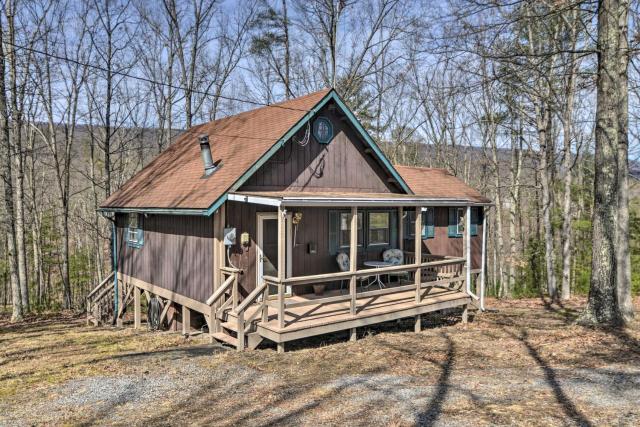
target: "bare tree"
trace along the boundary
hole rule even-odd
[[[624,324],[626,320],[621,307],[621,285],[618,278],[619,253],[617,249],[618,239],[627,237],[619,237],[620,201],[625,199],[620,196],[620,184],[618,159],[620,147],[621,124],[624,132],[625,120],[620,118],[621,109],[626,110],[627,86],[619,81],[626,75],[626,66],[621,67],[626,51],[626,25],[620,25],[622,20],[626,23],[628,8],[627,1],[603,0],[599,3],[598,14],[598,32],[597,36],[599,53],[598,59],[597,94],[595,141],[595,167],[594,194],[592,271],[591,284],[587,306],[581,317],[582,321],[617,325]]]
[[[43,107],[47,121],[46,130],[41,130],[39,126],[33,124],[33,128],[38,132],[51,154],[57,190],[61,208],[62,250],[62,259],[61,276],[63,287],[63,307],[69,309],[72,305],[72,298],[69,274],[70,250],[69,246],[70,234],[69,224],[70,204],[70,188],[72,152],[75,140],[78,117],[78,109],[81,89],[87,76],[89,55],[86,46],[86,29],[81,20],[76,20],[60,11],[55,10],[52,26],[58,28],[64,33],[68,19],[79,28],[73,41],[63,37],[61,43],[52,43],[51,36],[48,31],[43,34],[42,49],[44,53],[42,61],[37,61],[35,66],[38,80],[37,88],[41,106]],[[53,61],[49,49],[59,44],[63,46],[59,56],[73,59],[60,64]],[[59,95],[55,82],[58,75],[65,76]],[[60,129],[63,133],[60,139],[59,134]]]
[[[2,172],[2,176],[4,188],[4,195],[5,217],[4,226],[6,230],[7,240],[7,255],[12,294],[12,313],[11,322],[21,321],[23,317],[23,308],[20,283],[18,275],[18,258],[16,250],[16,242],[15,217],[13,191],[12,157],[15,152],[15,148],[12,143],[9,116],[9,108],[7,98],[7,89],[5,77],[6,73],[6,61],[3,18],[0,19],[0,126],[2,129],[2,155],[3,159]]]

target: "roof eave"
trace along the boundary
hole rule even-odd
[[[386,197],[382,198],[370,197],[345,197],[335,196],[331,197],[325,196],[275,196],[258,195],[235,193],[230,193],[227,200],[238,202],[278,207],[342,207],[346,206],[371,207],[424,206],[488,206],[489,204],[468,199],[450,198],[412,197]]]
[[[142,207],[101,207],[96,210],[101,213],[134,213],[153,214],[176,215],[203,216],[207,215],[208,209],[177,208],[164,208]]]

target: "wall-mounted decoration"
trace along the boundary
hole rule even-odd
[[[293,241],[293,247],[297,246],[297,241],[296,241],[298,226],[302,220],[303,215],[302,212],[295,212],[292,219],[292,222],[294,226]]]
[[[328,118],[324,117],[319,117],[314,121],[313,128],[313,135],[316,140],[322,144],[328,144],[333,137],[333,128],[332,124]]]

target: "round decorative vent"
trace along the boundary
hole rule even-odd
[[[333,137],[333,127],[331,123],[327,118],[323,117],[318,117],[315,121],[313,125],[313,136],[319,143],[324,144],[328,144]]]

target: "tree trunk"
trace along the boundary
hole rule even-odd
[[[520,195],[520,180],[522,168],[522,139],[521,128],[517,132],[513,130],[512,139],[511,179],[510,201],[509,210],[509,258],[508,281],[508,288],[511,293],[515,286],[516,281],[517,259],[517,219]]]
[[[4,227],[6,231],[7,239],[7,255],[12,294],[12,314],[11,321],[15,322],[23,320],[23,307],[21,295],[21,291],[17,268],[18,260],[16,249],[15,218],[13,192],[13,184],[12,163],[11,158],[13,151],[11,136],[6,92],[5,71],[6,60],[4,51],[3,38],[4,30],[2,27],[2,22],[0,19],[0,126],[2,134],[2,153],[3,161],[2,176],[4,188],[4,193],[5,213],[6,217]]]
[[[581,317],[582,321],[594,323],[618,325],[623,324],[624,320],[619,305],[617,286],[617,258],[616,243],[618,220],[618,151],[619,127],[618,116],[620,107],[619,94],[620,63],[619,48],[619,2],[615,0],[600,0],[598,11],[598,62],[594,170],[594,207],[592,227],[592,274],[587,307]]]
[[[629,59],[627,34],[628,30],[627,24],[629,4],[627,0],[621,0],[618,8],[619,60],[618,89],[618,144],[617,148],[618,176],[618,225],[616,238],[617,278],[617,294],[619,309],[625,322],[629,322],[634,316],[631,294],[631,268],[629,244],[629,189],[628,176],[629,172],[628,157],[628,66]]]
[[[15,49],[15,5],[12,1],[5,5],[5,15],[7,20],[9,44],[8,50],[9,68],[9,85],[11,97],[11,125],[12,157],[15,164],[15,184],[13,190],[15,213],[15,248],[17,256],[18,270],[18,278],[20,286],[20,293],[23,310],[29,312],[29,300],[25,238],[24,191],[24,169],[21,127],[22,123],[22,112],[19,106],[18,97],[18,80],[17,61]]]
[[[551,128],[551,114],[548,105],[543,105],[538,116],[538,133],[540,148],[539,156],[540,160],[540,178],[542,193],[542,210],[545,246],[545,261],[547,284],[547,290],[551,299],[553,300],[557,299],[557,284],[555,272],[555,263],[553,239],[552,217],[551,171],[553,167],[553,154]]]
[[[290,99],[292,95],[290,79],[290,47],[289,30],[289,26],[287,6],[287,0],[282,0],[283,14],[283,27],[284,39],[283,41],[285,49],[285,56],[284,60],[285,64],[285,74],[284,72],[285,80],[285,95],[286,99]]]

